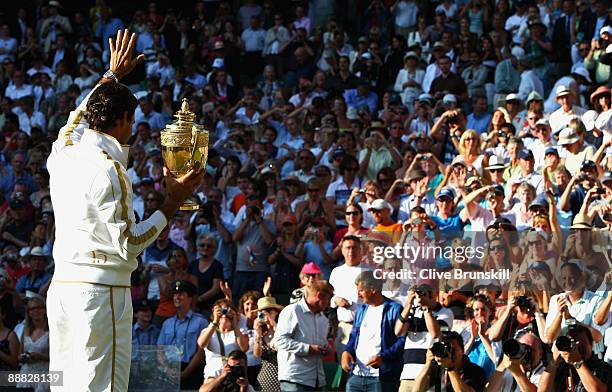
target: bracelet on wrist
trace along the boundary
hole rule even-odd
[[[408,322],[409,320],[410,319],[405,319],[401,314],[400,312],[399,318],[400,322],[402,322],[404,324]]]

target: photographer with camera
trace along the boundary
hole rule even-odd
[[[219,376],[212,378],[210,378],[200,387],[199,392],[255,392],[254,388],[249,384],[246,376],[247,370],[247,358],[245,353],[239,350],[234,350],[228,354],[227,359]]]
[[[271,246],[275,239],[276,232],[274,222],[266,219],[262,216],[262,201],[258,195],[249,195],[247,199],[245,213],[245,218],[233,234],[233,241],[237,244],[236,268],[232,290],[234,297],[239,297],[247,291],[252,290],[262,291],[265,280],[269,274],[269,269],[268,258],[272,250]]]
[[[463,110],[460,109],[446,110],[437,120],[434,124],[429,134],[436,142],[432,150],[438,157],[443,153],[444,158],[443,161],[444,164],[450,164],[458,154],[459,141],[466,128],[467,122],[467,118]]]
[[[536,392],[541,378],[544,371],[542,342],[537,336],[532,333],[525,333],[517,339],[509,339],[504,342],[503,348],[504,356],[493,375],[489,379],[485,391],[490,392],[502,391],[505,392]]]
[[[521,287],[520,289],[510,292],[507,304],[504,309],[500,314],[498,320],[490,327],[489,336],[493,341],[505,341],[515,336],[517,331],[529,329],[541,339],[545,344],[549,341],[544,333],[546,326],[546,320],[544,315],[539,308],[532,292],[525,287]]]
[[[443,307],[437,301],[438,293],[430,284],[423,283],[410,289],[404,306],[395,325],[395,332],[397,336],[406,336],[404,348],[404,363],[401,377],[400,392],[411,391],[419,372],[423,369],[428,349],[434,340],[441,336],[440,327],[452,328],[454,318],[451,310]]]
[[[612,375],[612,367],[595,356],[593,352],[593,339],[592,330],[579,323],[569,323],[567,335],[561,336],[557,339],[552,349],[553,359],[542,376],[538,391],[598,391],[610,391],[610,383]]]
[[[575,217],[577,215],[586,197],[588,190],[597,186],[598,169],[596,164],[590,160],[585,160],[580,167],[580,171],[574,174],[561,196],[559,200],[559,207],[561,211],[571,211]],[[575,136],[577,141],[578,136]]]
[[[249,349],[248,336],[242,333],[240,329],[239,317],[232,305],[231,301],[227,299],[219,299],[214,304],[213,309],[212,320],[208,327],[201,331],[197,340],[198,346],[203,349],[206,357],[204,371],[204,376],[205,380],[219,376],[223,369],[223,361],[227,353],[239,349],[245,352]]]
[[[464,347],[463,340],[457,332],[452,331],[441,332],[441,337],[439,341],[433,344],[427,352],[425,364],[415,381],[413,392],[424,392],[432,388],[440,391],[443,384],[446,391],[477,392],[484,390],[486,379],[483,369],[479,366],[472,363],[464,353]]]

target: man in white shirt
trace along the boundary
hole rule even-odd
[[[554,133],[558,132],[569,124],[570,120],[576,117],[580,118],[586,111],[584,108],[574,105],[574,97],[571,89],[568,86],[562,85],[556,89],[556,100],[562,106],[551,114],[549,120],[552,131]]]
[[[544,119],[540,119],[536,122],[535,129],[535,134],[538,138],[530,144],[529,148],[532,152],[536,160],[535,166],[535,170],[538,171],[542,168],[544,164],[545,152],[547,148],[556,146],[556,142],[551,138],[551,130],[550,125],[548,120]]]
[[[361,250],[361,242],[358,236],[348,235],[343,238],[341,244],[341,249],[345,262],[344,264],[333,269],[330,276],[330,282],[336,291],[331,303],[332,308],[337,308],[338,328],[338,332],[335,343],[336,352],[340,356],[344,350],[344,346],[348,341],[358,303],[360,303],[356,285],[355,284],[355,278],[365,269],[361,264],[362,257]]]
[[[350,155],[344,155],[339,168],[340,174],[339,178],[328,186],[326,194],[326,198],[335,205],[336,221],[336,225],[344,225],[344,215],[347,203],[353,189],[357,188],[361,188],[361,181],[357,174],[359,170],[359,164],[356,158]]]
[[[0,63],[7,58],[11,60],[15,60],[15,54],[18,48],[18,44],[16,39],[10,36],[10,30],[8,24],[3,24],[0,28]]]
[[[511,16],[506,20],[505,24],[504,29],[512,34],[512,39],[514,44],[521,45],[522,43],[522,39],[519,33],[521,25],[525,24],[527,21],[528,15],[526,11],[528,6],[524,0],[519,0],[514,2],[516,13]]]
[[[170,63],[168,57],[164,53],[160,52],[157,56],[157,61],[147,67],[147,77],[151,78],[150,77],[154,76],[159,78],[159,85],[163,87],[170,84],[174,80],[175,70]]]
[[[116,45],[110,42],[110,70],[78,108],[70,114],[68,122],[60,131],[47,162],[50,178],[50,188],[56,220],[56,239],[53,251],[55,266],[54,276],[48,292],[47,306],[49,319],[50,371],[64,371],[63,387],[69,390],[127,390],[130,370],[132,313],[130,278],[138,263],[136,257],[152,242],[171,219],[182,203],[202,181],[202,170],[192,170],[178,180],[168,175],[165,179],[166,199],[160,208],[146,220],[136,223],[132,206],[132,185],[126,170],[128,150],[124,147],[130,139],[136,101],[129,89],[116,81],[131,71],[143,57],[131,58],[136,37],[125,30],[117,33]]]
[[[281,312],[278,318],[273,344],[277,348],[278,370],[278,378],[282,390],[293,391],[307,390],[313,388],[318,389],[327,384],[322,359],[328,352],[328,343],[327,336],[329,321],[323,314],[323,310],[327,308],[333,295],[334,288],[326,280],[319,280],[306,287],[305,297],[298,302],[287,306]]]
[[[244,49],[244,64],[249,66],[244,67],[245,73],[252,75],[260,72],[262,64],[262,52],[265,46],[266,31],[260,27],[260,21],[258,17],[254,16],[250,18],[250,26],[242,32],[241,36],[243,49]]]
[[[19,69],[15,69],[11,82],[5,91],[5,97],[9,98],[15,101],[23,97],[32,95],[33,91],[32,86],[23,82],[25,77],[23,71]]]
[[[368,391],[397,392],[399,385],[399,377],[402,370],[402,361],[404,342],[404,337],[398,337],[394,330],[395,323],[402,309],[401,305],[382,295],[383,279],[376,279],[372,271],[364,271],[357,276],[355,282],[359,295],[365,303],[359,306],[355,320],[355,324],[351,332],[351,337],[341,358],[342,367],[349,375],[346,391]]]

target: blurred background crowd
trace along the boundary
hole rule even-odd
[[[138,34],[136,49],[146,60],[124,80],[138,99],[128,167],[134,191],[133,208],[138,219],[145,219],[163,203],[164,193],[160,134],[185,99],[197,122],[210,132],[210,148],[204,183],[198,191],[199,211],[180,211],[143,255],[131,280],[135,315],[133,346],[162,345],[179,346],[182,388],[216,391],[291,391],[314,390],[390,391],[451,390],[566,390],[610,390],[612,354],[610,274],[612,210],[612,101],[610,87],[612,56],[612,9],[608,0],[472,0],[146,1],[36,1],[3,5],[0,14],[0,239],[0,370],[43,371],[49,362],[45,298],[53,272],[54,215],[45,160],[60,129],[108,68],[108,38],[124,27]],[[510,279],[404,279],[391,273],[424,270],[475,272],[509,269]],[[394,257],[375,262],[375,248],[394,245],[448,247],[449,253],[421,256],[413,263]],[[372,269],[387,273],[384,279],[373,278]],[[484,250],[477,255],[464,251],[470,247]],[[20,385],[44,391],[43,385]]]

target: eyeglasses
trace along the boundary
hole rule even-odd
[[[499,168],[495,169],[489,169],[490,172],[502,172],[506,169],[502,168]]]
[[[209,243],[201,243],[197,245],[199,246],[197,247],[204,248],[214,248],[214,245]]]
[[[379,210],[373,209],[371,210],[370,210],[372,214],[381,214],[382,212],[382,210]]]
[[[151,202],[155,202],[158,200],[154,198],[148,198],[144,201]]]
[[[307,192],[314,193],[319,191],[319,189],[311,188],[307,190],[309,191]]]
[[[358,211],[349,211],[345,212],[345,215],[350,216],[356,216],[360,215],[360,212]]]
[[[505,247],[502,245],[497,245],[495,246],[491,246],[488,248],[492,251],[505,251]]]
[[[464,140],[469,141],[474,141],[479,140],[475,137],[468,137]]]
[[[538,246],[542,244],[542,243],[541,239],[540,241],[535,241],[531,242],[531,241],[528,242],[529,246]]]

